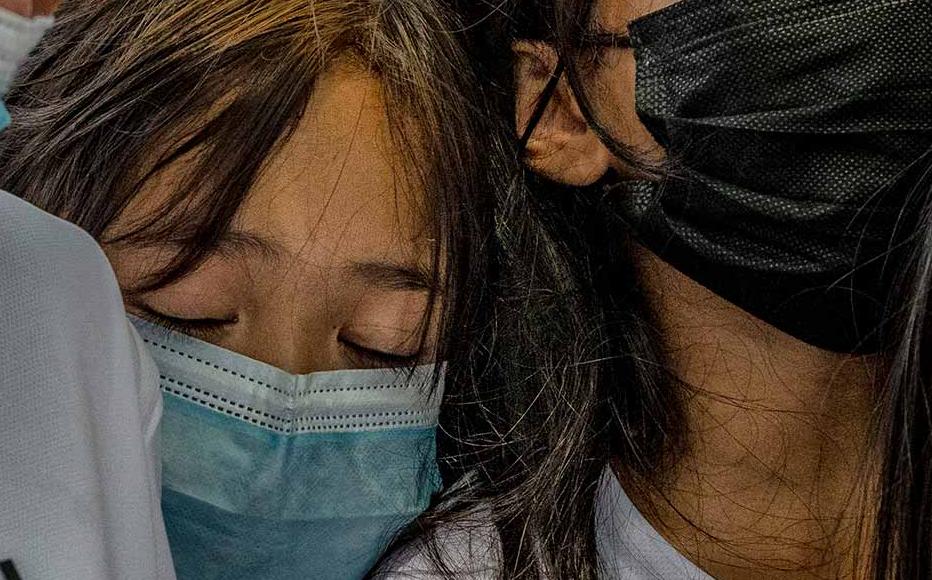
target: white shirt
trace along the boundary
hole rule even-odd
[[[601,579],[610,580],[712,580],[711,577],[681,554],[654,529],[629,499],[611,470],[606,469],[597,493],[595,528]],[[434,547],[439,550],[441,560],[455,578],[465,580],[498,580],[501,576],[501,548],[497,533],[491,524],[479,521],[473,524],[450,527],[439,531]],[[374,577],[378,580],[423,580],[444,578],[436,566],[431,549],[422,544],[417,544],[393,559]]]
[[[159,464],[155,437],[162,410],[157,371],[125,314],[119,289],[108,261],[93,239],[76,227],[47,214],[6,193],[0,191],[0,561],[12,560],[23,580],[101,580],[105,579],[170,580],[174,577],[160,510]]]
[[[612,471],[607,468],[600,485],[596,513],[596,530],[597,548],[604,578],[612,580],[711,580],[711,577],[676,550],[645,518],[626,494]]]

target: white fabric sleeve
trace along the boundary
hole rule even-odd
[[[501,545],[499,535],[489,517],[480,514],[474,520],[446,524],[425,537],[414,540],[412,544],[401,548],[394,554],[390,554],[372,576],[374,580],[444,580],[451,577],[460,580],[498,580],[503,577]]]
[[[87,580],[116,579],[161,580],[174,578],[161,515],[157,429],[162,410],[157,371],[125,314],[119,289],[106,257],[93,239],[81,230],[0,191],[0,561],[11,559],[24,580],[52,579]]]

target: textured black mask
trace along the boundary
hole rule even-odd
[[[932,0],[686,0],[632,23],[629,29],[637,66],[636,103],[641,120],[668,153],[672,172],[662,183],[622,182],[621,214],[640,242],[673,266],[721,296],[780,329],[815,346],[842,352],[876,351],[899,251],[894,247],[911,232],[916,211],[908,199],[922,157],[932,148]]]

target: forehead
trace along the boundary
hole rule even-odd
[[[393,113],[386,102],[378,76],[347,62],[333,66],[318,78],[311,98],[294,131],[274,150],[234,218],[230,229],[270,240],[281,250],[277,253],[320,268],[343,266],[351,262],[380,261],[420,268],[434,256],[434,234],[427,218],[431,204],[419,180],[411,178],[411,159],[425,159],[419,152],[400,148],[417,147],[415,139],[395,139],[389,117]],[[184,181],[197,160],[182,158],[146,184],[113,229],[118,236],[122,224],[132,225],[155,217]],[[198,194],[196,183],[192,192],[184,191],[193,207],[216,202]],[[160,231],[173,220],[184,221],[183,212],[173,211],[159,227]],[[235,146],[250,148],[246,141]]]
[[[426,193],[408,169],[410,159],[393,138],[388,116],[391,112],[384,98],[379,79],[369,72],[346,65],[333,68],[320,78],[306,112],[294,133],[273,156],[235,219],[237,229],[262,232],[275,238],[294,253],[300,253],[315,261],[343,256],[354,259],[373,258],[393,258],[395,262],[415,259],[429,240]]]

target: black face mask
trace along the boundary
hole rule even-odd
[[[932,146],[932,0],[686,0],[630,24],[637,67],[636,104],[640,118],[669,155],[672,170],[662,183],[629,182],[613,185],[622,216],[642,244],[707,288],[774,326],[814,346],[844,352],[876,351],[902,240],[911,234],[917,208],[909,199],[923,158]]]

